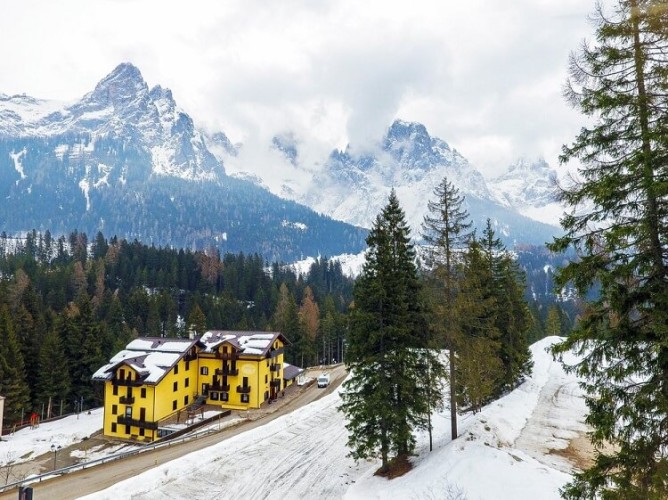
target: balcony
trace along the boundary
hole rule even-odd
[[[158,430],[158,422],[153,422],[147,421],[134,419],[130,417],[124,416],[119,416],[117,420],[118,424],[124,425],[128,425],[152,430]]]
[[[218,359],[229,360],[238,359],[238,357],[237,353],[233,352],[234,353],[222,353],[216,352],[214,356]]]
[[[249,394],[251,390],[251,387],[249,386],[244,386],[240,385],[238,386],[237,387],[237,392],[243,394]]]
[[[272,358],[273,358],[281,354],[283,354],[284,350],[284,348],[278,348],[280,349],[275,349],[270,351],[269,353],[269,357]]]
[[[112,385],[118,386],[133,387],[140,387],[144,385],[144,381],[140,379],[139,380],[135,379],[131,380],[127,379],[115,379],[113,380],[112,381]]]
[[[277,373],[280,372],[281,368],[281,365],[276,363],[270,365],[270,371],[277,372]]]
[[[135,397],[131,396],[122,396],[118,399],[121,404],[130,405],[134,404],[135,400]]]
[[[278,389],[280,389],[281,385],[281,380],[279,379],[273,379],[275,380],[271,380],[270,385],[271,387],[275,387]]]
[[[238,368],[232,369],[226,368],[221,369],[216,369],[214,373],[218,376],[237,376],[239,372]]]
[[[188,362],[197,360],[198,358],[197,353],[188,353],[183,357],[184,361]]]
[[[220,384],[213,384],[209,386],[209,391],[228,392],[230,391],[230,385],[228,384],[224,385]]]

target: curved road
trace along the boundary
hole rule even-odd
[[[146,452],[121,460],[111,462],[30,485],[33,489],[33,498],[54,500],[74,498],[94,493],[159,465],[220,442],[239,434],[266,424],[274,420],[333,392],[342,382],[347,374],[343,365],[326,368],[331,377],[330,385],[324,390],[320,389],[314,384],[302,390],[296,395],[284,401],[280,400],[276,408],[269,407],[249,412],[249,420],[214,434],[190,441]],[[16,499],[18,495],[17,490],[11,490],[0,495],[0,499]],[[323,370],[313,371],[313,378]]]

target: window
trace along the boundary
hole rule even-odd
[[[126,425],[125,428],[125,434],[130,435],[131,433],[131,427],[130,425]]]
[[[144,428],[140,428],[139,433],[140,436],[145,436],[145,430]]]
[[[174,367],[174,373],[175,375],[179,373],[178,372],[179,370],[178,371],[179,366],[178,368],[178,362]]]
[[[243,387],[248,387],[248,377],[243,377],[243,384],[242,382]]]
[[[223,401],[227,401],[229,400],[229,396],[227,392],[224,392],[220,393],[220,400]]]
[[[120,369],[119,372],[119,377],[121,380],[125,378],[125,371],[124,369]]]
[[[178,391],[178,383],[176,380],[173,384],[173,390],[174,392]]]
[[[172,409],[173,411],[177,410],[177,400],[174,400],[172,405]]]
[[[112,423],[111,426],[111,431],[112,433],[116,433],[117,431],[117,425],[116,423]]]
[[[265,374],[265,383],[269,382],[268,381],[268,375]]]
[[[185,370],[188,371],[189,371],[190,367],[190,363],[191,362],[187,361],[185,363]]]
[[[131,418],[132,416],[132,407],[130,406],[126,406],[125,409],[125,416]]]
[[[118,410],[118,409],[117,405],[113,404],[115,405],[112,405],[112,415],[116,415]]]
[[[270,392],[266,391],[264,393],[264,399],[265,401],[269,399],[269,393]]]
[[[204,366],[205,367],[201,367],[200,373],[202,374],[200,375],[208,375],[208,367]]]
[[[248,403],[249,401],[249,395],[247,394],[241,394],[241,402],[244,403]]]
[[[189,402],[189,397],[187,394],[184,398],[184,406],[187,406]]]
[[[113,387],[113,394],[114,396],[118,396],[118,387],[119,386],[115,385]]]
[[[189,378],[186,378],[185,381],[185,386],[186,388],[189,387]]]
[[[216,402],[219,398],[218,393],[216,392],[211,392],[210,395],[210,399],[212,400],[216,400]]]
[[[140,392],[141,398],[146,398],[146,388],[141,388],[141,394]]]

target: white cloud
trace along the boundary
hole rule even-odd
[[[5,2],[0,26],[5,42],[1,46],[0,93],[24,93],[46,98],[75,99],[88,91],[119,62],[130,61],[137,65],[150,85],[160,84],[173,90],[175,99],[200,125],[225,131],[233,140],[255,145],[267,144],[273,135],[291,129],[302,142],[304,157],[316,159],[335,147],[343,148],[350,139],[361,149],[379,138],[395,117],[423,122],[433,134],[451,143],[487,175],[504,168],[519,156],[544,156],[553,166],[562,143],[572,140],[582,121],[559,96],[566,74],[568,53],[592,30],[586,19],[594,4],[580,0],[466,0],[360,1],[348,0],[262,2],[257,0],[170,2],[112,0],[51,2],[46,0],[12,0]]]

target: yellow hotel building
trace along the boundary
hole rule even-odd
[[[194,339],[136,338],[93,375],[93,380],[105,382],[103,435],[114,438],[152,441],[160,436],[161,422],[184,410],[193,409],[193,405],[210,404],[226,409],[240,409],[259,408],[263,403],[277,398],[280,393],[302,370],[283,363],[283,351],[287,340],[278,332],[207,331],[202,337]]]

